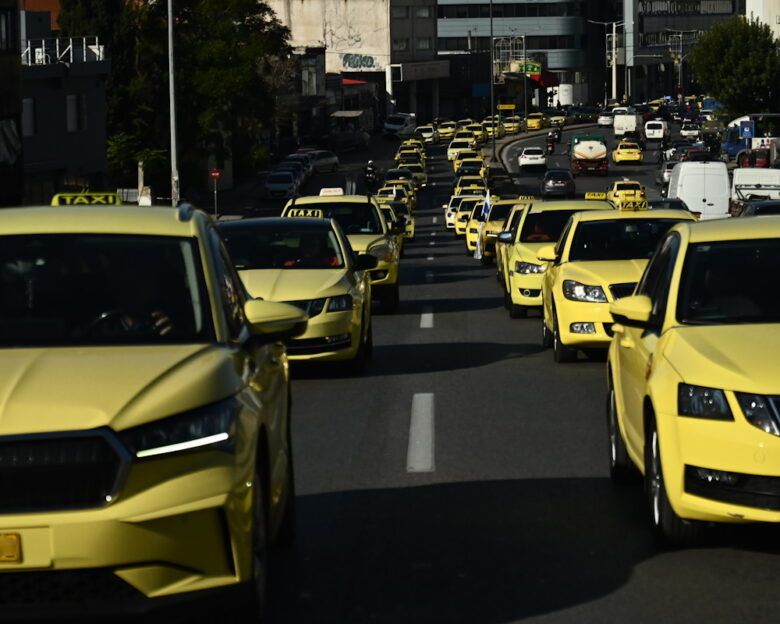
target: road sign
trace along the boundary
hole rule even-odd
[[[516,109],[516,105],[514,104],[498,104],[497,106],[497,110],[514,110]]]
[[[739,132],[740,138],[744,138],[751,139],[755,136],[755,122],[751,120],[749,121],[740,121]]]
[[[219,179],[221,175],[221,171],[217,169],[215,169],[208,172],[210,173],[210,177],[215,180]]]

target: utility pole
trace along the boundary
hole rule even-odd
[[[175,89],[174,60],[174,50],[173,27],[174,23],[173,8],[173,0],[167,0],[168,16],[168,57],[169,73],[170,139],[171,181],[171,202],[173,207],[178,206],[180,196],[179,187],[179,179],[177,145],[176,120]]]
[[[492,160],[494,163],[497,159],[496,148],[496,139],[497,127],[495,117],[495,96],[494,92],[495,72],[495,53],[493,23],[493,0],[490,0],[489,7],[490,33],[490,103],[491,112],[490,114],[492,133],[491,141],[492,143]]]
[[[605,38],[607,38],[606,28],[611,25],[612,29],[611,38],[612,36],[610,60],[612,85],[611,92],[613,101],[617,99],[617,28],[624,25],[624,21],[602,22],[600,21],[588,20],[589,23],[603,25],[605,28]]]
[[[524,118],[526,125],[526,132],[528,132],[527,124],[528,110],[528,86],[527,81],[528,77],[526,69],[527,59],[527,54],[526,33],[522,34],[523,48],[523,80],[524,114]]]

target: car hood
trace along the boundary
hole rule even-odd
[[[369,247],[386,242],[385,236],[381,234],[348,234],[347,237],[355,253],[365,253]]]
[[[160,346],[121,346],[0,349],[0,435],[8,435],[91,429],[105,426],[121,430],[212,403],[237,393],[244,383],[229,350],[216,345],[164,345]]]
[[[280,302],[305,300],[338,295],[347,291],[344,282],[346,274],[346,269],[271,269],[245,270],[239,271],[239,275],[251,297]]]
[[[780,394],[780,365],[776,356],[780,349],[780,332],[777,324],[741,324],[737,325],[702,326],[684,326],[673,328],[669,333],[664,351],[665,357],[686,383],[739,391],[776,395]]]
[[[596,261],[579,261],[566,263],[562,275],[562,279],[572,279],[590,285],[605,285],[638,282],[648,262],[644,260]]]

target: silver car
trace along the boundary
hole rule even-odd
[[[656,175],[656,184],[660,187],[666,187],[669,183],[671,176],[672,170],[677,163],[676,161],[671,161],[667,162],[664,162],[659,169]]]
[[[309,153],[313,156],[313,163],[315,171],[319,173],[336,171],[340,165],[339,157],[333,152],[326,150],[315,150]]]
[[[264,194],[267,199],[287,199],[295,196],[299,189],[298,178],[290,171],[272,171],[265,180],[264,189]]]

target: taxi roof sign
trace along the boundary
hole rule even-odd
[[[324,218],[324,212],[322,209],[310,208],[297,208],[291,207],[285,212],[284,217],[296,217],[319,218]]]
[[[319,196],[344,196],[344,190],[340,187],[326,187],[320,189]]]
[[[51,202],[51,206],[70,205],[122,205],[121,199],[117,193],[113,192],[83,192],[79,193],[58,193],[53,196]]]
[[[621,211],[644,211],[649,209],[649,205],[647,199],[641,199],[639,200],[623,201],[619,203],[618,208]]]
[[[585,200],[606,200],[607,194],[606,192],[585,192]]]

